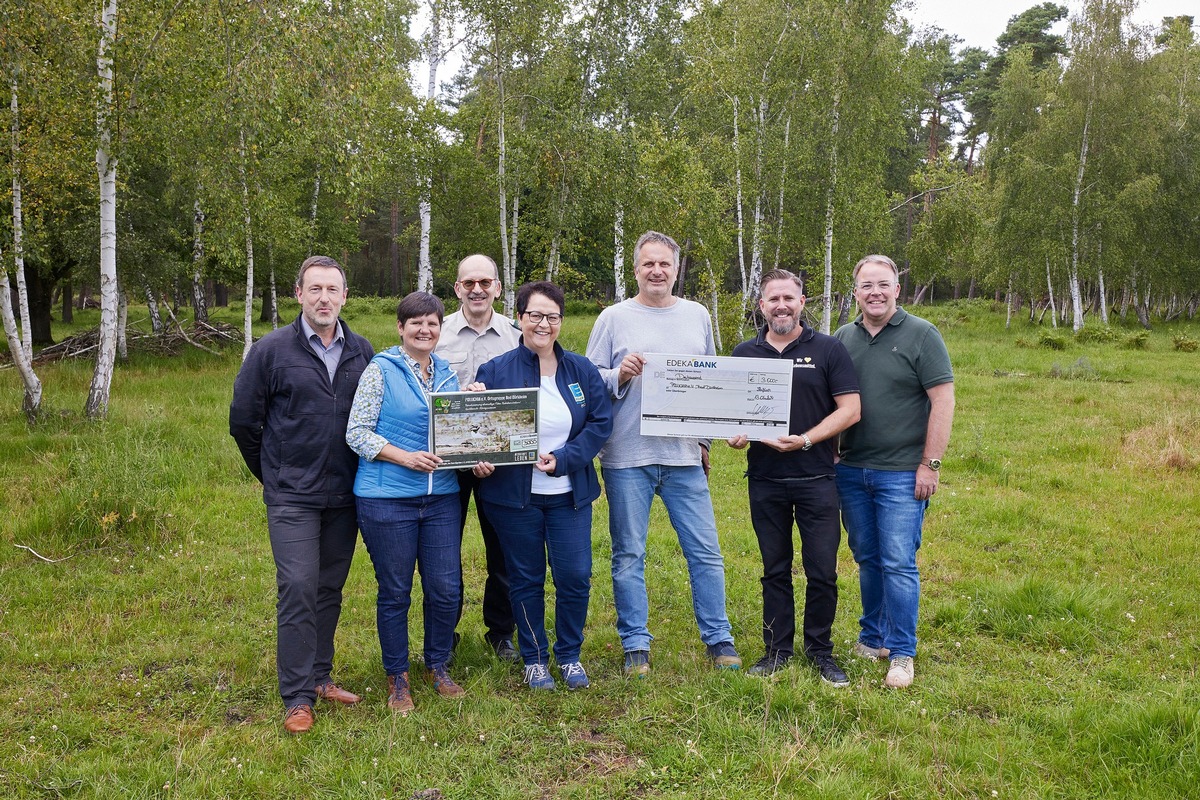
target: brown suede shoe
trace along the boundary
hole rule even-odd
[[[426,673],[427,678],[442,697],[453,698],[461,697],[466,694],[465,690],[452,679],[445,665],[440,665],[428,669]]]
[[[305,704],[301,704],[287,709],[284,720],[284,730],[291,734],[299,734],[307,732],[314,726],[314,714],[312,706]]]
[[[315,688],[317,696],[326,700],[336,702],[347,705],[352,705],[358,703],[363,698],[338,686],[331,681]]]
[[[387,704],[390,709],[404,715],[414,710],[415,706],[411,696],[408,679],[410,673],[404,672],[397,676],[388,676],[389,692]]]

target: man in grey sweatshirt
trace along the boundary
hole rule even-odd
[[[726,612],[724,567],[708,485],[708,442],[695,439],[651,436],[640,434],[642,375],[646,352],[698,355],[716,354],[709,313],[701,304],[674,296],[673,289],[678,275],[680,248],[671,237],[651,230],[640,237],[634,250],[637,296],[603,310],[593,328],[586,355],[597,366],[614,399],[614,432],[600,454],[609,507],[609,525],[612,542],[612,572],[618,631],[623,643],[625,675],[640,677],[650,673],[649,649],[652,638],[648,628],[649,612],[645,578],[645,562],[650,510],[655,493],[664,502],[688,566],[694,611],[702,640],[716,668],[741,668]]]

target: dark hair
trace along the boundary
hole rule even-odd
[[[557,305],[561,314],[565,308],[565,296],[563,290],[554,283],[547,281],[534,281],[523,284],[516,292],[516,311],[518,315],[525,313],[530,297],[535,294],[541,294]]]
[[[435,312],[440,322],[444,319],[445,311],[444,305],[440,299],[433,295],[425,292],[415,291],[402,298],[397,309],[397,319],[402,326],[409,319],[427,315]]]
[[[760,296],[768,283],[780,280],[789,280],[794,282],[801,294],[803,294],[803,283],[800,277],[788,270],[782,269],[772,269],[761,276],[759,291]]]
[[[302,264],[299,269],[295,284],[296,289],[303,289],[303,284],[304,276],[308,269],[315,267],[333,268],[338,270],[341,274],[343,282],[343,289],[348,288],[348,282],[346,274],[344,270],[339,263],[330,257],[321,255],[315,255],[307,258]]]

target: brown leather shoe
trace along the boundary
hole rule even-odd
[[[314,714],[312,706],[305,704],[301,704],[287,709],[284,720],[284,730],[291,734],[299,734],[307,732],[314,726]]]
[[[415,706],[411,696],[408,679],[410,673],[404,672],[396,676],[388,676],[389,692],[387,704],[390,709],[404,715],[414,710]]]
[[[321,685],[317,686],[315,690],[318,697],[331,701],[347,705],[352,705],[358,703],[363,698],[338,686],[331,681]]]
[[[453,698],[461,697],[466,694],[465,690],[452,679],[445,665],[440,665],[428,669],[426,673],[427,678],[442,697]]]

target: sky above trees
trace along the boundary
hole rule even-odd
[[[960,37],[965,45],[987,49],[995,47],[997,37],[1004,31],[1009,19],[1035,4],[1030,0],[995,0],[985,3],[973,3],[960,0],[913,0],[913,7],[905,13],[916,26],[937,26],[946,32]],[[1142,0],[1132,16],[1138,24],[1159,24],[1164,16],[1196,14],[1197,8],[1195,0]],[[1083,4],[1077,0],[1064,3],[1072,14],[1077,14]],[[1066,33],[1067,24],[1064,19],[1052,31],[1061,35]]]

